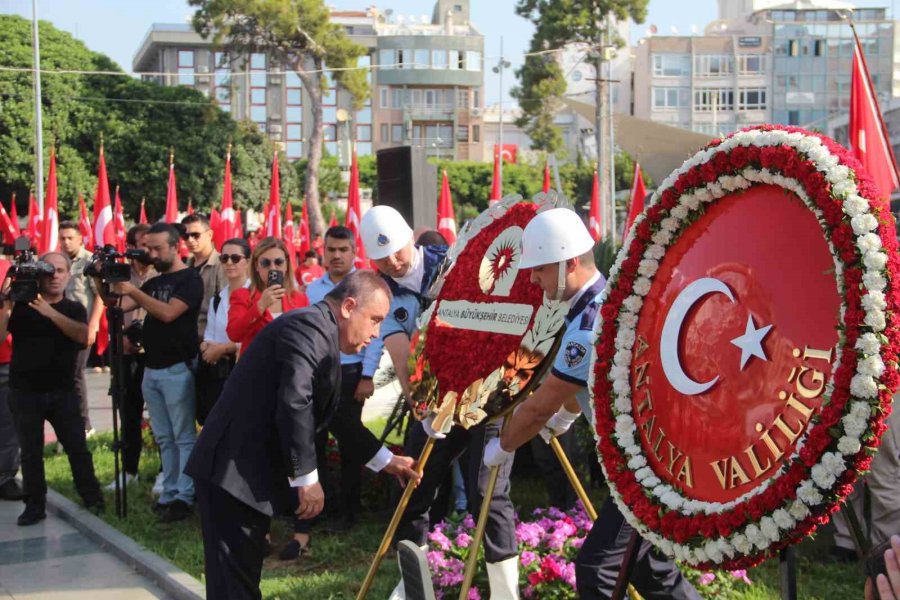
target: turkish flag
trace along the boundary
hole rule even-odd
[[[234,227],[232,237],[240,238],[244,237],[242,225],[242,218],[240,210],[234,210]]]
[[[237,216],[233,206],[232,184],[230,154],[228,151],[226,158],[223,188],[223,194],[219,214],[220,218],[217,235],[217,244],[220,251],[224,241],[236,237],[237,226],[236,225]]]
[[[17,207],[16,203],[15,194],[13,194],[11,204],[11,208],[9,214],[10,220],[15,228],[17,238],[22,235],[22,231],[19,220],[17,212]]]
[[[126,233],[123,210],[119,192],[119,186],[117,186],[115,191],[114,210],[114,230],[116,239],[115,244],[117,252],[124,253],[125,249]]]
[[[437,230],[447,241],[449,245],[453,245],[456,240],[456,225],[454,212],[447,174],[446,170],[443,170],[442,177],[441,192],[438,205],[437,216]]]
[[[19,237],[19,232],[18,227],[14,225],[11,219],[2,204],[0,202],[0,233],[2,233],[3,239],[3,243],[10,246],[14,245],[16,238]],[[14,195],[13,196],[12,203],[14,206],[15,200]]]
[[[496,144],[495,143],[494,148],[495,154],[499,154],[500,158],[507,163],[514,164],[517,162],[517,144],[503,144],[502,147]]]
[[[640,215],[644,209],[644,199],[646,195],[646,191],[640,169],[639,163],[635,162],[635,167],[629,209],[623,236],[627,236],[632,224],[638,215]]]
[[[549,164],[545,164],[542,192],[546,194],[550,191],[551,187],[551,177]]]
[[[864,55],[859,40],[855,38],[854,56],[851,80],[849,127],[850,146],[855,157],[860,161],[879,187],[884,200],[888,200],[892,192],[900,186],[897,164],[868,71]]]
[[[213,206],[210,211],[209,219],[214,247],[219,248],[222,242],[219,238],[221,226],[221,216],[219,211]]]
[[[297,249],[295,243],[295,226],[293,220],[292,204],[289,200],[286,204],[284,217],[283,238],[285,244],[288,250],[289,257],[295,274],[297,273],[297,264],[296,259]]]
[[[368,262],[366,258],[365,251],[360,235],[359,229],[361,221],[361,212],[359,190],[359,172],[356,152],[352,153],[350,179],[348,189],[348,206],[345,218],[345,225],[353,232],[355,241],[356,251],[356,257],[355,266],[358,268],[365,268]]]
[[[301,218],[299,229],[300,244],[299,251],[300,255],[305,259],[305,253],[312,249],[312,243],[310,231],[308,211],[308,203],[305,199],[302,205]]]
[[[42,216],[38,207],[36,200],[32,194],[29,199],[28,228],[28,236],[31,241],[31,246],[40,250],[42,247],[41,241],[42,235]]]
[[[114,219],[110,199],[108,179],[103,147],[101,144],[97,187],[95,192],[94,207],[94,219],[93,236],[95,246],[111,245],[115,246],[116,242]]]
[[[194,212],[191,199],[189,199],[186,211],[187,215],[192,215],[195,213]]]
[[[41,254],[48,252],[57,250],[58,244],[58,229],[59,225],[58,208],[58,193],[55,151],[51,147],[50,158],[50,162],[44,206],[44,212],[42,226],[42,232],[39,249]]]
[[[91,226],[90,218],[83,195],[79,193],[79,220],[78,227],[83,239],[83,244],[85,248],[92,251],[94,248],[94,243],[93,230]]]
[[[500,155],[497,144],[494,147],[494,154],[493,177],[492,181],[491,194],[489,198],[489,206],[494,204],[502,198],[502,177],[500,167]]]
[[[600,208],[599,177],[595,169],[593,176],[593,181],[592,190],[589,213],[588,229],[595,242],[600,240],[602,235],[602,214]]]
[[[281,238],[282,234],[280,207],[280,178],[278,164],[278,156],[276,151],[273,158],[269,201],[266,212],[266,236]]]
[[[178,208],[176,182],[174,167],[174,162],[170,160],[170,166],[168,180],[166,205],[165,220],[168,223],[175,223],[178,219]]]
[[[339,223],[336,217],[336,211],[332,211],[331,216],[331,218],[329,224],[329,228],[334,227],[339,225]]]
[[[141,224],[148,224],[147,216],[145,208],[145,199],[142,198],[140,209],[139,222]]]

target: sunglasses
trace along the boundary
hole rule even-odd
[[[259,265],[263,268],[270,268],[273,264],[278,267],[284,266],[285,262],[285,258],[277,258],[273,260],[266,258],[261,258],[259,261]]]
[[[201,237],[205,232],[187,232],[181,237],[185,240],[191,239],[195,240],[199,240]]]
[[[238,254],[220,254],[220,261],[224,264],[231,262],[237,264],[242,260],[246,258],[244,255]]]

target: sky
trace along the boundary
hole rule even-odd
[[[70,32],[93,50],[107,54],[125,70],[130,72],[132,58],[152,23],[185,23],[193,11],[186,0],[37,0],[39,19],[50,21],[58,28]],[[516,0],[470,0],[471,21],[484,36],[485,72],[485,104],[496,104],[502,97],[505,107],[510,103],[509,90],[515,82],[512,70],[521,65],[533,31],[531,23],[515,14]],[[717,0],[650,0],[647,19],[644,24],[632,26],[632,43],[644,35],[649,25],[655,25],[661,34],[671,34],[673,26],[679,34],[689,34],[693,27],[702,32],[704,26],[717,17]],[[432,15],[433,0],[326,0],[327,4],[343,9],[363,9],[374,4],[382,11],[391,7],[396,15]],[[0,13],[20,15],[31,18],[32,0],[0,0]],[[503,79],[503,90],[501,95],[499,76],[491,71],[499,61],[501,36],[503,40],[504,55],[511,64]],[[857,0],[857,6],[888,7],[891,15],[897,0]]]

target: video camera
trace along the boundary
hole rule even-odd
[[[122,253],[117,252],[113,245],[106,245],[96,249],[84,270],[84,274],[91,277],[99,277],[104,284],[124,282],[131,281],[131,265],[126,262],[116,262],[121,258],[137,260],[144,263],[148,263],[148,256],[146,251],[142,249],[129,249]]]
[[[10,290],[10,299],[15,302],[28,303],[36,299],[39,292],[39,277],[51,277],[55,271],[53,266],[36,258],[27,237],[23,236],[15,240],[15,263],[9,268],[9,275],[12,279]]]

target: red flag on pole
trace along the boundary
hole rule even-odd
[[[48,252],[57,250],[58,244],[58,229],[59,225],[58,208],[58,194],[55,151],[51,146],[50,155],[50,162],[44,208],[40,248],[39,252],[42,254]]]
[[[636,218],[644,209],[644,201],[646,194],[645,188],[640,169],[639,163],[635,162],[635,166],[629,210],[623,236],[627,236],[632,224]]]
[[[18,227],[14,225],[10,217],[1,203],[0,204],[0,232],[2,232],[3,239],[3,243],[10,246],[14,245],[16,238],[19,237],[19,232]],[[11,204],[14,206],[15,202],[15,193],[13,195]]]
[[[13,194],[12,199],[11,208],[9,213],[11,222],[15,228],[17,238],[22,235],[22,228],[21,228],[17,212],[17,207],[16,203],[15,194]]]
[[[192,205],[192,201],[193,200],[189,199],[186,212],[188,216],[194,214],[194,211]]]
[[[306,252],[312,249],[312,243],[310,231],[308,211],[308,202],[304,199],[301,211],[301,220],[299,226],[300,243],[299,252],[301,256],[305,259]]]
[[[499,150],[495,144],[494,158],[493,175],[491,194],[489,200],[489,205],[492,205],[502,198],[502,184],[500,168],[500,155]]]
[[[209,217],[210,225],[214,247],[219,248],[224,240],[220,240],[221,228],[221,216],[219,211],[213,206],[211,208]]]
[[[339,223],[336,217],[336,211],[332,211],[331,216],[331,218],[329,224],[329,228],[334,227],[339,225]]]
[[[233,207],[232,186],[230,155],[230,145],[226,154],[226,158],[223,188],[223,194],[219,214],[220,218],[218,231],[217,242],[219,250],[224,241],[235,237],[238,229],[236,212]]]
[[[355,241],[356,251],[356,256],[355,267],[364,269],[368,262],[365,255],[365,252],[360,235],[359,228],[361,220],[361,211],[359,191],[359,172],[356,152],[354,151],[352,155],[350,177],[348,189],[348,206],[345,218],[345,225],[353,232]]]
[[[98,170],[98,180],[94,202],[94,216],[93,239],[95,246],[116,245],[115,229],[112,206],[110,200],[109,187],[103,147],[101,142],[100,153],[100,158]]]
[[[126,231],[123,210],[119,192],[119,185],[116,186],[114,205],[114,226],[116,241],[115,245],[117,252],[124,253],[125,249]]]
[[[266,214],[266,236],[281,238],[282,234],[280,208],[280,177],[278,165],[278,155],[276,151],[273,157],[270,191],[270,196]]]
[[[178,208],[176,182],[174,167],[174,153],[170,153],[170,165],[168,179],[165,220],[168,223],[174,223],[178,221]]]
[[[900,186],[900,176],[894,154],[878,103],[877,96],[874,90],[861,45],[854,29],[855,46],[851,80],[849,126],[850,145],[854,155],[863,165],[880,189],[883,199],[888,201],[892,192]]]
[[[290,260],[295,274],[297,273],[297,248],[295,244],[295,226],[293,220],[293,214],[291,201],[287,201],[284,215],[283,240],[288,250]]]
[[[447,240],[448,244],[453,245],[456,240],[456,225],[454,212],[448,179],[446,169],[442,174],[441,194],[440,195],[437,213],[437,231]]]
[[[145,200],[146,199],[142,198],[141,203],[139,219],[139,224],[148,224],[147,214],[145,208]]]
[[[551,188],[551,175],[550,170],[549,163],[545,163],[542,191],[545,194],[549,192]]]
[[[233,227],[232,237],[243,238],[244,236],[242,225],[242,216],[240,210],[234,210],[235,218]]]
[[[94,249],[94,243],[93,230],[91,226],[90,217],[86,205],[83,194],[79,194],[79,221],[78,226],[83,239],[83,244],[85,248],[91,251]]]
[[[41,243],[42,233],[42,218],[34,195],[30,194],[29,202],[28,225],[28,236],[31,241],[32,247],[39,249],[42,247]]]
[[[588,229],[592,237],[596,241],[600,241],[602,234],[602,214],[600,210],[600,204],[599,181],[598,172],[594,170],[591,199],[589,213],[589,218]]]

